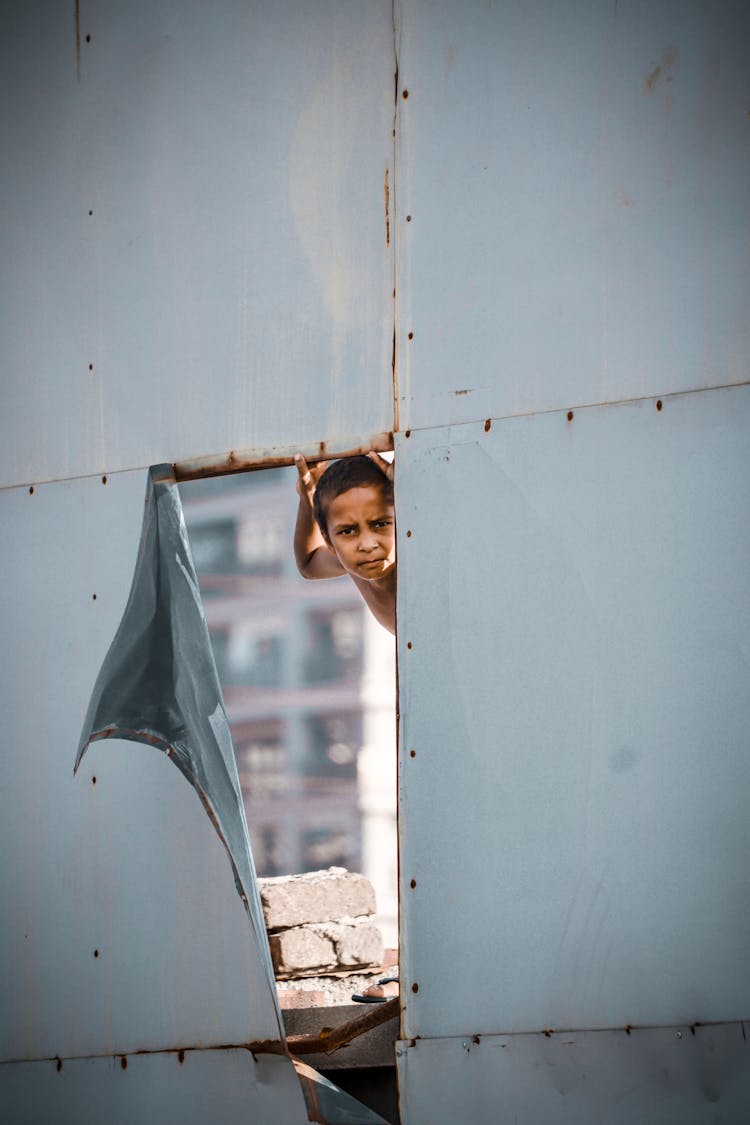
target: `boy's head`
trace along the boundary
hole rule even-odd
[[[393,564],[395,551],[394,507],[392,482],[371,458],[361,455],[344,458],[331,464],[317,482],[313,502],[314,516],[325,539],[345,569],[361,578],[381,578]]]

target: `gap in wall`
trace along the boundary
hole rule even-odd
[[[397,892],[395,639],[373,620],[348,577],[306,582],[297,572],[292,547],[297,501],[295,468],[275,468],[187,482],[179,485],[187,528],[234,744],[257,874],[262,877],[340,866],[365,873],[375,887],[378,910],[376,918],[387,949],[397,947]]]

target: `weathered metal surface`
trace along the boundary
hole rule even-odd
[[[76,772],[91,741],[117,739],[144,743],[165,752],[193,786],[228,853],[238,893],[246,909],[258,961],[264,966],[267,999],[277,1016],[277,1038],[283,1038],[283,1030],[231,736],[188,539],[178,490],[170,465],[149,470],[141,537],[133,582],[123,617],[98,675],[84,723],[75,763]]]
[[[346,449],[331,448],[325,441],[312,445],[303,443],[295,447],[246,450],[178,462],[173,466],[175,478],[181,482],[213,476],[274,467],[293,466],[295,453],[301,453],[308,463],[366,453],[372,450],[381,452],[393,450],[393,433],[387,432],[353,441],[349,437]]]
[[[399,429],[432,426],[745,381],[750,343],[748,244],[750,236],[750,148],[748,144],[750,8],[733,0],[636,2],[515,3],[504,0],[401,0],[397,6],[399,79],[396,177]]]
[[[125,6],[109,0],[77,5],[38,0],[8,11],[0,48],[0,137],[6,155],[2,189],[4,240],[0,281],[0,336],[3,342],[3,440],[0,444],[0,485],[35,482],[305,441],[312,435],[333,441],[392,429],[393,250],[387,243],[382,184],[393,159],[393,29],[391,0],[268,3],[138,0]]]
[[[397,1047],[402,1125],[455,1125],[457,1121],[481,1125],[551,1122],[567,1125],[594,1122],[615,1125],[706,1125],[742,1125],[750,1119],[750,1044],[744,1025],[732,1023],[708,1027],[674,1026],[670,1027],[508,1036],[471,1036],[400,1043]]]
[[[4,719],[3,815],[0,819],[0,897],[7,906],[0,914],[0,992],[4,1017],[0,1023],[0,1060],[62,1057],[279,1039],[277,1012],[223,849],[194,792],[163,755],[131,743],[106,743],[91,749],[74,779],[72,766],[89,696],[125,606],[136,560],[143,509],[144,472],[97,478],[0,492],[0,549],[5,577],[0,595],[4,637],[0,703]]]
[[[303,1125],[309,1120],[300,1086],[290,1059],[265,1055],[257,1056],[246,1050],[226,1049],[125,1055],[82,1059],[51,1060],[0,1066],[0,1118],[11,1125],[42,1125],[45,1121],[61,1125],[106,1122],[116,1125],[161,1125],[168,1121],[188,1125],[236,1125],[237,1121],[257,1125]]]
[[[750,897],[747,884],[750,699],[747,664],[750,635],[750,524],[746,518],[750,459],[750,388],[746,387],[413,433],[396,441],[399,566],[401,977],[406,1002],[404,1037],[444,1037],[464,1034],[744,1019],[750,1012]]]

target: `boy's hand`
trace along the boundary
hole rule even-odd
[[[330,463],[326,461],[317,462],[314,466],[309,466],[301,454],[295,454],[295,465],[298,471],[297,490],[300,497],[306,499],[312,509],[313,497],[318,480]]]
[[[374,451],[370,451],[367,455],[381,470],[390,482],[393,483],[395,462],[386,460],[378,453]]]

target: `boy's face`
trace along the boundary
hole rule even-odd
[[[385,577],[395,564],[395,523],[393,503],[384,497],[384,488],[374,485],[353,488],[339,495],[330,501],[325,515],[329,540],[341,566],[351,575],[364,580],[376,580]]]

